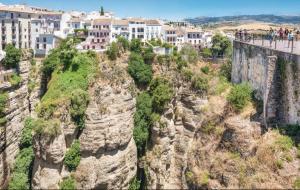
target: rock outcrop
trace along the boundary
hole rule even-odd
[[[6,116],[7,122],[5,127],[0,127],[0,189],[1,187],[5,188],[7,184],[7,180],[9,176],[10,172],[10,168],[12,168],[15,158],[19,150],[19,142],[21,133],[24,126],[24,119],[31,114],[29,108],[30,103],[28,100],[29,95],[28,92],[28,85],[29,71],[31,66],[30,64],[29,57],[23,57],[23,59],[20,63],[20,75],[22,80],[19,86],[15,87],[11,86],[12,85],[3,86],[5,91],[8,93],[8,99],[6,112]]]
[[[55,189],[59,188],[59,183],[65,178],[71,175],[76,181],[76,185],[78,189],[118,189],[122,188],[127,189],[131,180],[135,177],[137,168],[137,151],[135,143],[133,139],[133,117],[135,110],[135,100],[130,90],[133,82],[126,72],[124,68],[118,70],[118,74],[112,74],[117,68],[117,66],[111,67],[107,66],[105,74],[109,77],[116,77],[110,80],[101,75],[89,89],[90,100],[86,111],[85,128],[80,132],[71,120],[65,108],[59,109],[62,123],[60,135],[51,139],[39,138],[35,138],[35,151],[36,157],[34,163],[34,167],[32,185],[33,189]],[[65,153],[75,139],[79,139],[80,145],[81,159],[76,171],[69,172],[63,164]],[[128,77],[122,81],[122,76]]]

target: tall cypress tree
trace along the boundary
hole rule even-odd
[[[103,16],[104,16],[104,9],[102,5],[101,8],[100,15]]]

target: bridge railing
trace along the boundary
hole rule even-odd
[[[235,40],[261,46],[266,47],[272,48],[277,50],[283,50],[282,48],[287,51],[289,51],[292,53],[294,52],[295,48],[295,42],[299,40],[297,39],[300,39],[298,35],[296,35],[292,38],[288,39],[288,37],[286,36],[281,37],[276,35],[277,36],[273,36],[268,34],[253,34],[249,33],[243,34],[245,33],[241,34],[236,34],[235,36]]]

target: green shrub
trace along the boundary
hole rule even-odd
[[[193,76],[193,72],[192,71],[188,69],[184,69],[182,72],[182,74],[184,78],[184,80],[189,81],[191,81]]]
[[[176,60],[177,68],[178,70],[182,70],[183,68],[188,66],[188,64],[185,60],[184,61],[180,55]]]
[[[141,181],[139,181],[135,176],[135,178],[131,180],[129,187],[129,190],[139,190],[140,188]]]
[[[0,93],[0,126],[5,126],[5,125],[7,121],[6,117],[5,110],[7,104],[8,98],[8,94],[6,93],[2,93],[4,92]]]
[[[22,78],[18,75],[15,73],[13,74],[12,74],[9,80],[9,81],[11,84],[11,85],[15,87],[20,85],[20,84],[22,80]]]
[[[117,43],[120,44],[120,45],[123,49],[125,51],[129,50],[130,46],[129,41],[125,38],[121,36],[120,35],[117,39]]]
[[[201,68],[201,71],[205,74],[209,74],[210,70],[208,66],[205,66]]]
[[[28,173],[30,170],[30,168],[32,165],[33,160],[34,156],[33,148],[32,147],[28,147],[28,148],[21,149],[16,158],[15,162],[15,166],[13,170],[14,172],[19,173],[24,173],[28,174]]]
[[[279,169],[283,169],[284,168],[283,164],[284,165],[283,161],[279,159],[275,161],[276,167]]]
[[[51,137],[55,137],[59,135],[61,133],[60,122],[60,121],[56,119],[48,120],[40,119],[41,118],[31,121],[34,123],[31,125],[34,125],[33,130],[36,136],[37,135],[43,135]]]
[[[72,118],[76,124],[80,129],[83,129],[84,127],[85,112],[87,108],[89,100],[89,94],[86,92],[80,89],[77,89],[73,91],[71,95],[71,104],[70,113]]]
[[[136,60],[130,60],[129,63],[128,68],[128,72],[138,85],[148,85],[150,82],[152,78],[152,70],[151,66],[144,63],[144,61]]]
[[[167,80],[161,78],[157,78],[153,80],[150,85],[150,91],[152,95],[153,110],[158,113],[162,112],[167,104],[169,103],[173,96],[173,90],[171,87],[171,86]]]
[[[142,45],[140,40],[138,39],[132,39],[130,45],[130,50],[133,52],[137,53],[141,53],[142,51]]]
[[[232,105],[235,110],[240,111],[246,106],[251,99],[252,90],[249,84],[245,83],[241,84],[239,84],[234,86],[231,90],[231,91],[228,96],[227,99],[231,105]]]
[[[21,148],[26,148],[32,146],[32,140],[33,134],[32,136],[32,131],[34,127],[34,120],[31,118],[27,118],[25,121],[24,128],[21,135],[20,144],[20,148],[23,149]]]
[[[212,57],[212,53],[211,49],[207,48],[204,48],[202,51],[202,56],[205,58],[211,58]]]
[[[145,92],[140,94],[137,98],[136,107],[136,111],[134,117],[134,126],[133,136],[140,154],[143,151],[147,141],[149,137],[149,131],[151,124],[152,104],[152,100],[149,94]]]
[[[6,55],[3,61],[3,65],[7,68],[17,68],[19,64],[21,57],[21,50],[16,48],[11,44],[8,44],[5,48]]]
[[[298,178],[294,181],[293,188],[298,189],[300,189],[300,177],[296,177]]]
[[[21,189],[25,190],[26,189],[30,189],[29,178],[28,180],[28,175],[27,175],[24,173],[13,173],[12,176],[11,181],[10,179],[8,189],[11,190],[16,190]]]
[[[32,147],[27,148],[21,149],[16,158],[13,170],[12,178],[9,183],[9,189],[29,189],[30,185],[30,180],[33,161],[34,157],[34,153]]]
[[[70,176],[70,177],[63,179],[63,180],[59,185],[59,189],[62,190],[75,190],[76,188],[76,182],[74,178]]]
[[[230,60],[228,61],[226,61],[228,62],[221,65],[219,73],[220,73],[220,76],[224,77],[229,81],[231,81],[232,65],[232,61]]]
[[[200,92],[201,93],[206,93],[209,87],[208,82],[209,81],[205,78],[198,76],[194,76],[192,79],[192,88]]]
[[[155,56],[155,52],[154,54],[153,49],[152,47],[149,47],[145,49],[143,53],[143,58],[145,63],[148,64],[152,64],[154,60]]]
[[[79,140],[75,140],[68,151],[66,152],[64,160],[64,164],[67,166],[70,171],[76,170],[76,169],[79,164],[81,159],[80,148],[80,144]]]
[[[114,42],[112,42],[109,48],[106,52],[107,55],[110,60],[115,60],[120,56],[117,44]]]
[[[285,152],[291,150],[289,149],[293,149],[292,148],[294,144],[293,145],[293,141],[290,137],[281,135],[276,139],[275,143],[280,149],[281,150]]]

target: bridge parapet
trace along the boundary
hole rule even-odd
[[[300,124],[300,54],[299,54],[277,50],[271,48],[245,42],[242,42],[235,40],[233,44],[232,82],[235,83],[249,82],[256,93],[256,97],[264,102],[264,120],[266,124],[271,123],[277,123]]]

